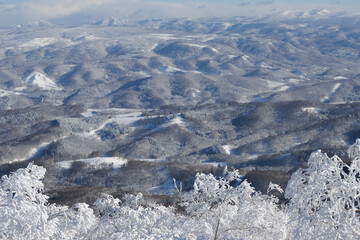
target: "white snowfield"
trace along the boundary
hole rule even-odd
[[[90,158],[86,159],[74,160],[58,162],[57,165],[62,168],[69,169],[75,161],[76,162],[80,162],[88,164],[96,168],[97,167],[99,167],[103,164],[113,164],[113,168],[119,168],[121,167],[128,162],[127,159],[116,157],[98,157],[96,158]]]
[[[224,150],[226,154],[230,155],[231,153],[231,151],[236,147],[229,145],[223,145],[222,147]]]
[[[182,70],[178,68],[171,66],[164,65],[164,66],[159,67],[158,70],[161,73],[169,73],[182,72]]]
[[[333,78],[335,79],[333,80],[346,80],[349,78],[342,76],[337,76]]]
[[[36,155],[40,153],[50,145],[51,143],[56,142],[63,139],[67,138],[69,136],[64,136],[62,137],[49,142],[43,142],[39,145],[36,147],[31,148],[28,152],[23,158],[19,159],[13,159],[12,162],[15,162],[29,160],[36,156]]]
[[[268,88],[272,89],[282,87],[284,86],[284,83],[274,81],[270,80],[267,80],[263,79],[263,81],[267,83]]]
[[[202,74],[201,72],[197,71],[190,71],[177,68],[172,66],[165,65],[163,66],[162,66],[157,69],[158,73],[174,73],[178,72],[189,73]]]
[[[58,40],[54,38],[35,38],[25,43],[20,45],[19,47],[24,48],[38,48],[50,45],[55,43],[59,41]]]
[[[165,127],[163,128],[168,127],[172,125],[177,125],[181,127],[183,129],[184,129],[188,130],[190,127],[185,121],[183,117],[182,117],[180,113],[178,113],[178,115],[177,113],[173,119],[172,119],[167,123],[161,126],[163,127]]]
[[[48,146],[49,146],[51,142],[45,142],[41,143],[38,147],[30,149],[30,150],[26,156],[23,160],[27,160],[33,157],[38,153],[44,149]]]
[[[243,55],[242,57],[241,55],[241,59],[246,62],[249,63],[250,63],[249,59],[251,58],[247,55]]]
[[[35,156],[39,151],[41,151],[47,147],[50,143],[51,142],[43,142],[45,143],[41,143],[38,147],[32,148],[30,149],[26,155],[22,158],[18,159],[19,158],[14,159],[11,161],[12,163],[15,162],[19,162],[28,160]]]
[[[306,108],[302,108],[302,111],[314,114],[318,114],[322,111],[321,110],[320,108],[310,107],[304,107]]]
[[[1,89],[0,90],[0,97],[2,97],[14,95],[21,95],[22,93],[15,91],[9,91]]]
[[[207,48],[208,48],[212,50],[213,52],[218,53],[218,50],[214,48],[207,45],[203,45],[197,44],[187,43],[186,45],[193,47],[202,48],[200,49]]]
[[[86,34],[80,37],[75,40],[76,42],[79,41],[95,41],[105,39],[100,37],[98,37],[90,34]]]
[[[325,96],[321,101],[321,102],[325,102],[329,100],[331,96],[332,97],[342,85],[342,83],[336,83],[333,87],[332,91],[328,94],[330,95]]]
[[[115,123],[121,125],[128,126],[143,118],[141,115],[142,114],[141,110],[137,109],[125,109],[112,108],[104,110],[96,109],[89,109],[85,112],[81,114],[85,117],[93,116],[91,115],[97,114],[97,112],[105,112],[113,114],[113,115],[97,128],[80,134],[80,135],[84,137],[92,138],[94,137],[99,138],[96,132],[102,130],[107,124],[111,123]]]
[[[192,97],[201,97],[202,95],[201,91],[200,90],[195,88],[191,88],[192,92]]]
[[[161,158],[157,159],[143,158],[135,158],[136,161],[152,162],[165,162],[166,160],[167,159]]]
[[[151,38],[155,38],[163,40],[174,40],[179,39],[173,34],[151,34],[147,37]]]
[[[35,85],[39,87],[40,88],[47,90],[61,90],[61,88],[56,85],[55,81],[49,78],[43,74],[35,71],[36,72],[33,72],[25,78],[24,79],[25,83]]]

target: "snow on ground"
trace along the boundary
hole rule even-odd
[[[206,39],[215,39],[213,38],[217,36],[213,34],[211,35],[195,34],[191,34],[191,35],[182,36],[182,38],[181,39],[193,41],[206,41]]]
[[[302,108],[302,111],[315,114],[319,114],[321,111],[321,109],[320,108],[310,107],[304,107],[306,108]]]
[[[165,66],[162,66],[157,69],[159,73],[173,73],[177,72],[188,73],[203,74],[201,72],[197,71],[191,71],[185,70],[170,66],[167,65],[163,65]]]
[[[334,80],[347,80],[347,77],[341,76],[338,76],[334,77]]]
[[[299,27],[305,28],[309,26],[309,24],[304,23],[302,24],[297,24],[298,28]]]
[[[177,125],[184,129],[188,129],[189,128],[188,124],[183,120],[185,119],[181,116],[180,112],[178,115],[177,113],[173,119],[172,119],[167,123],[163,125],[163,127],[167,127],[173,125]]]
[[[329,100],[331,96],[335,94],[338,89],[342,86],[342,83],[336,83],[333,87],[332,91],[328,94],[330,95],[324,97],[321,101],[321,102],[325,102]]]
[[[113,168],[119,168],[121,167],[128,162],[127,159],[116,157],[99,157],[95,158],[83,159],[77,160],[73,160],[67,161],[57,162],[57,164],[59,167],[69,169],[72,165],[72,163],[77,162],[81,162],[86,163],[94,167],[99,167],[103,164],[113,164]]]
[[[174,34],[150,34],[149,37],[156,38],[163,40],[170,40],[179,39],[176,37],[174,37]]]
[[[308,140],[304,139],[298,135],[295,136],[294,135],[292,139],[295,145],[298,145],[306,143],[307,141]]]
[[[13,159],[12,162],[16,162],[28,160],[32,158],[33,156],[37,156],[35,155],[40,151],[41,151],[47,147],[50,143],[49,142],[45,142],[39,145],[39,146],[35,148],[31,148],[27,154],[26,155],[26,156],[20,159]]]
[[[115,123],[119,125],[123,125],[126,126],[130,125],[139,120],[143,118],[141,115],[143,113],[137,109],[120,109],[113,108],[109,109],[102,110],[98,109],[89,109],[85,112],[81,114],[85,117],[89,117],[98,113],[99,112],[105,112],[113,115],[108,119],[96,129],[93,129],[87,132],[79,134],[82,136],[88,138],[94,137],[99,138],[96,132],[102,130],[107,124],[111,123]]]
[[[224,24],[223,22],[223,25],[225,29],[223,30],[225,30],[232,26],[233,24],[225,22]]]
[[[185,127],[186,124],[185,123],[183,117],[179,114],[177,114],[175,118],[174,118],[170,121],[170,125],[176,124],[180,126]]]
[[[205,45],[194,44],[190,43],[186,43],[186,45],[193,47],[202,48],[200,49],[206,48],[210,48],[213,52],[218,53],[218,50],[209,46]]]
[[[286,91],[292,88],[293,87],[287,86],[282,86],[279,88],[275,90],[282,92],[280,91]]]
[[[303,80],[295,78],[291,78],[287,81],[289,81],[289,83],[295,84],[300,82]]]
[[[240,58],[242,58],[242,60],[246,61],[250,61],[249,60],[250,57],[248,55],[244,55]]]
[[[244,159],[251,160],[252,160],[256,159],[265,154],[266,153],[261,153],[263,154],[244,154]]]
[[[291,17],[296,17],[298,14],[298,12],[293,10],[285,10],[287,11],[283,11],[281,14],[282,16]]]
[[[89,34],[85,33],[87,34],[81,36],[74,40],[77,41],[93,41],[105,39],[100,37],[99,37]]]
[[[90,108],[86,110],[87,111],[80,114],[85,117],[90,117],[96,115],[100,113],[105,113],[109,114],[116,115],[128,114],[136,112],[140,112],[140,110],[138,109],[118,108],[114,108],[96,109],[92,109]]]
[[[161,129],[166,128],[173,125],[176,125],[183,129],[188,130],[190,130],[190,126],[186,123],[184,119],[181,115],[181,113],[177,113],[172,119],[166,123],[156,128],[152,129],[152,132],[156,132],[160,130]]]
[[[13,159],[12,162],[23,161],[31,159],[35,157],[43,151],[47,147],[52,143],[60,140],[63,139],[67,138],[69,136],[64,136],[51,142],[44,142],[39,145],[39,146],[31,148],[24,158],[20,159]]]
[[[191,88],[192,93],[192,97],[201,97],[201,95],[202,95],[200,90],[195,88]]]
[[[61,88],[57,86],[55,82],[54,81],[43,74],[35,71],[25,78],[24,81],[29,84],[35,85],[46,90],[61,90]]]
[[[154,44],[150,49],[150,51],[153,51],[158,45],[159,44]]]
[[[172,73],[179,72],[183,72],[182,70],[175,67],[165,65],[158,68],[158,70],[159,72],[164,73]]]
[[[257,66],[264,68],[271,69],[275,69],[266,63],[262,61],[258,62],[254,65]]]
[[[268,87],[271,89],[282,87],[284,86],[284,83],[281,83],[274,81],[262,79],[262,80],[266,82]]]
[[[14,95],[21,95],[22,93],[18,91],[9,91],[1,89],[0,90],[0,97],[2,97]]]
[[[43,150],[51,143],[49,142],[45,142],[41,143],[38,147],[30,149],[30,150],[27,154],[24,159],[18,160],[19,161],[27,160],[32,158],[33,157],[34,157]]]
[[[114,122],[120,125],[129,125],[133,123],[142,118],[141,116],[142,112],[136,111],[138,112],[133,112],[120,114],[116,115],[108,120],[108,123],[113,122]]]
[[[248,55],[245,55],[241,56],[242,62],[243,60],[246,64],[250,65],[254,65],[252,64],[254,63],[250,62],[250,57]]]
[[[210,36],[205,38],[200,41],[204,42],[208,42],[216,39],[218,37],[216,35],[212,35]]]
[[[330,13],[330,11],[326,9],[324,9],[319,11],[315,14],[320,15],[325,15]]]
[[[18,87],[13,89],[13,91],[17,92],[21,92],[26,89],[26,86],[22,86],[24,87]]]
[[[139,74],[141,77],[151,77],[152,76],[150,72],[146,71],[140,71],[135,73]]]
[[[57,42],[58,40],[54,38],[35,38],[25,43],[20,45],[19,47],[24,48],[38,48],[53,44]]]
[[[224,145],[221,147],[225,150],[226,154],[230,155],[232,151],[235,147],[230,145]]]
[[[150,190],[151,193],[154,194],[164,194],[169,195],[171,192],[176,191],[174,183],[174,180],[171,178],[168,179],[168,180],[159,186],[153,187]]]
[[[152,162],[164,162],[167,160],[163,158],[158,159],[154,159],[150,158],[151,159],[138,158],[133,159],[137,161]]]

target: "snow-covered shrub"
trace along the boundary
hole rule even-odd
[[[290,201],[287,207],[287,212],[290,218],[289,227],[291,234],[291,239],[360,239],[360,146],[360,142],[358,139],[355,144],[348,149],[349,157],[353,158],[350,167],[342,161],[339,157],[335,156],[331,158],[319,151],[312,153],[309,159],[307,169],[298,169],[292,176],[286,188],[285,195]]]
[[[241,176],[235,171],[233,172],[228,172],[225,177],[217,179],[212,174],[197,174],[194,186],[194,190],[183,195],[183,201],[181,205],[185,207],[188,214],[198,221],[204,222],[210,232],[210,239],[286,239],[287,233],[286,225],[287,219],[285,214],[279,209],[276,198],[263,195],[255,191],[246,180],[241,182],[238,186],[235,185],[241,180]],[[233,187],[231,183],[235,184]]]
[[[41,180],[45,174],[45,169],[31,164],[26,168],[18,170],[11,175],[2,177],[0,184],[0,239],[165,239],[192,240],[225,239],[360,239],[360,139],[348,151],[349,156],[353,161],[349,166],[336,156],[330,158],[319,150],[310,156],[307,169],[299,169],[292,176],[285,191],[285,196],[289,202],[285,205],[279,204],[277,198],[257,192],[236,171],[224,173],[224,177],[217,178],[210,174],[197,174],[192,191],[180,193],[181,199],[180,208],[151,204],[145,205],[141,194],[124,196],[123,202],[109,195],[104,194],[95,202],[96,216],[88,204],[78,203],[71,208],[48,204],[46,195],[42,194],[43,186]],[[282,190],[278,185],[270,183],[268,193]]]
[[[0,182],[0,239],[41,239],[46,238],[54,234],[57,230],[56,223],[56,219],[49,220],[49,215],[47,209],[47,197],[40,192],[43,190],[43,184],[40,180],[45,176],[45,169],[31,164],[27,168],[18,170],[9,176],[3,176]]]
[[[191,235],[188,230],[190,226],[189,224],[187,230],[184,226],[190,223],[191,219],[176,214],[173,208],[154,204],[147,206],[140,205],[142,195],[127,195],[124,202],[119,206],[120,200],[109,195],[103,194],[102,198],[98,199],[95,204],[98,209],[100,214],[99,219],[99,223],[90,233],[92,239],[161,239],[165,240],[170,239],[196,239],[196,235]]]
[[[53,205],[49,205],[47,201],[48,197],[42,193],[43,189],[43,184],[41,181],[45,174],[46,169],[29,163],[27,168],[18,170],[9,176],[3,176],[0,182],[0,239],[71,239],[84,235],[95,222],[95,217],[91,210],[87,205],[82,203],[76,205],[71,209]]]

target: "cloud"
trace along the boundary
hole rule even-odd
[[[20,12],[27,15],[38,18],[40,17],[47,18],[51,18],[68,15],[80,12],[85,10],[91,7],[97,6],[101,6],[110,2],[109,0],[51,0],[31,0],[18,5]]]

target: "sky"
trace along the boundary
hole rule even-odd
[[[360,12],[360,0],[253,0],[0,0],[0,26],[15,26],[19,24],[41,20],[45,20],[56,23],[73,24],[84,22],[94,21],[112,16],[116,17],[137,19],[187,17],[193,18],[202,17],[221,17],[244,16],[261,16],[288,10],[297,11],[315,9],[327,9],[331,12],[343,11]]]

